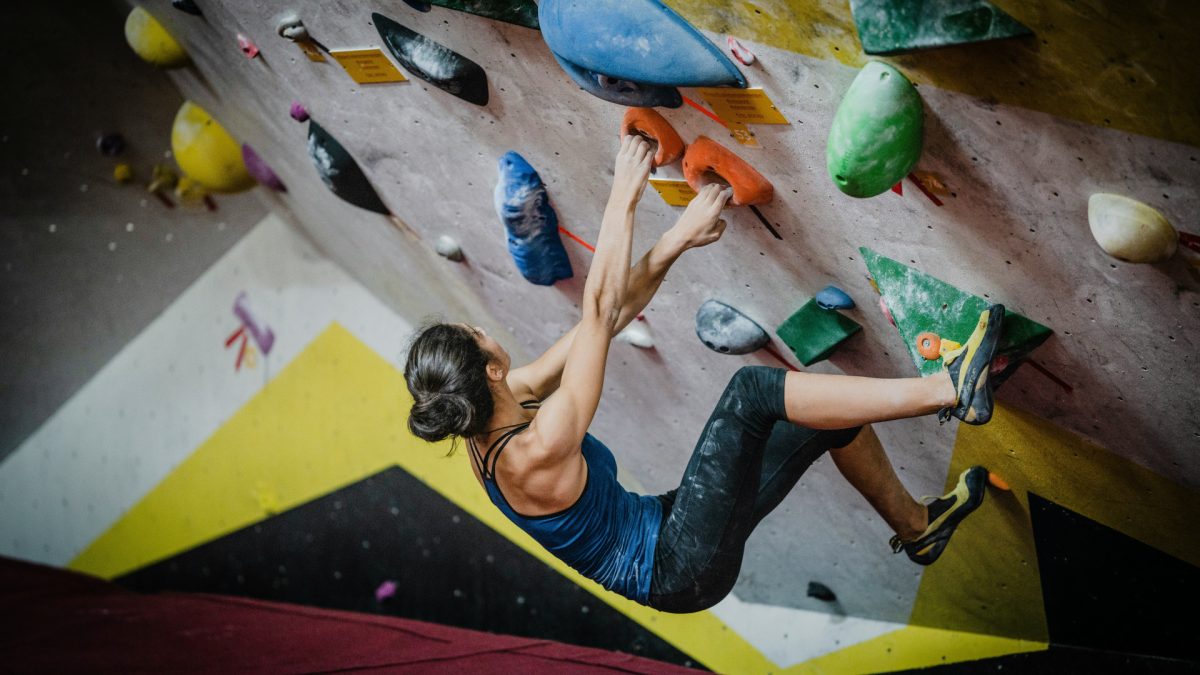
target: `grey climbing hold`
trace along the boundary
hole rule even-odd
[[[815,295],[815,299],[817,304],[823,309],[831,310],[836,309],[852,309],[856,306],[853,300],[849,295],[839,288],[832,285],[828,285]]]
[[[440,255],[454,262],[462,262],[464,259],[464,255],[460,245],[457,240],[447,235],[441,235],[435,243],[435,251]]]
[[[737,355],[750,353],[763,347],[770,341],[770,337],[762,327],[741,312],[730,306],[718,301],[710,299],[701,305],[696,316],[696,332],[701,341],[709,348],[720,353]]]

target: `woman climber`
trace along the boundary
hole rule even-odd
[[[981,314],[977,328],[960,350],[946,355],[947,369],[926,378],[882,379],[795,372],[759,366],[743,367],[733,376],[704,427],[678,488],[657,497],[634,494],[619,486],[613,453],[587,431],[600,401],[610,340],[647,305],[675,260],[686,250],[719,240],[726,225],[719,217],[731,191],[712,184],[702,189],[678,220],[631,269],[630,264],[635,207],[643,192],[651,166],[652,148],[639,135],[628,135],[621,141],[612,188],[583,295],[580,321],[533,363],[513,369],[507,351],[481,329],[464,324],[440,323],[423,328],[411,342],[404,378],[415,401],[407,425],[416,436],[432,442],[451,436],[467,439],[472,469],[491,500],[504,515],[567,564],[612,591],[662,611],[695,613],[725,598],[738,578],[745,542],[760,520],[780,503],[811,463],[827,450],[841,473],[871,504],[894,531],[892,549],[925,566],[938,558],[958,523],[982,502],[987,472],[982,466],[965,470],[952,492],[924,506],[906,493],[874,433],[858,433],[864,424],[936,413],[980,425],[991,417],[992,395],[987,373],[999,339],[1004,307],[995,304]]]

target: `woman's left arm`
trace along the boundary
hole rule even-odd
[[[710,184],[691,203],[676,225],[664,233],[630,271],[625,298],[615,325],[614,336],[635,319],[644,309],[656,293],[670,268],[684,251],[709,244],[720,238],[726,224],[718,216],[732,192]],[[558,340],[537,359],[525,366],[511,370],[507,379],[510,388],[519,399],[526,394],[541,400],[557,389],[567,354],[578,328],[577,324]]]

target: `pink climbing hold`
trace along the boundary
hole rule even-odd
[[[396,593],[398,589],[398,584],[394,581],[390,580],[386,580],[379,585],[375,592],[375,597],[378,602],[382,602],[387,599],[393,597]]]
[[[309,120],[310,116],[304,105],[298,101],[293,101],[290,106],[289,113],[292,118],[298,122],[304,122]]]
[[[882,312],[892,326],[896,327],[896,323],[882,295],[879,300],[879,304],[881,312]]]
[[[237,33],[237,39],[238,45],[240,49],[247,58],[254,59],[259,53],[259,49],[248,37],[241,33]]]
[[[744,65],[750,66],[755,63],[756,58],[755,54],[741,43],[741,42],[732,36],[727,36],[727,46],[735,58]]]

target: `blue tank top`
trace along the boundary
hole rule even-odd
[[[528,427],[527,423],[507,432],[495,441],[483,456],[470,444],[483,475],[485,488],[492,503],[511,521],[537,541],[551,553],[586,577],[599,583],[607,589],[644,604],[648,601],[655,548],[662,519],[662,505],[657,498],[628,492],[618,483],[615,457],[606,446],[589,434],[585,434],[581,448],[587,467],[587,481],[582,494],[574,504],[561,512],[540,516],[522,516],[508,504],[495,480],[495,465],[508,440]]]

